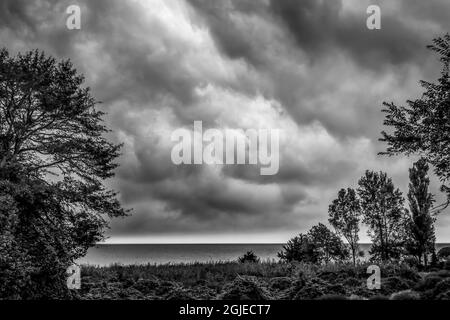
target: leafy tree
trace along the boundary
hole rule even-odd
[[[405,235],[405,211],[403,207],[404,201],[401,191],[395,188],[391,178],[388,178],[386,173],[380,172],[366,171],[365,175],[358,182],[359,186],[358,191],[363,218],[363,222],[369,226],[369,234],[373,242],[370,253],[372,254],[374,259],[380,259],[384,261],[394,258],[399,258],[401,251]]]
[[[308,235],[315,247],[318,253],[318,258],[319,262],[323,262],[328,263],[332,261],[341,261],[347,259],[349,252],[340,238],[322,223],[317,224],[319,225],[314,226],[309,230]]]
[[[277,254],[282,261],[289,262],[296,261],[300,262],[317,263],[328,263],[332,261],[340,261],[345,259],[348,257],[349,253],[341,239],[323,224],[319,223],[318,225],[312,227],[307,234],[301,234],[289,240],[287,244],[283,246],[283,250]]]
[[[384,103],[385,107],[382,111],[386,113],[384,124],[393,128],[393,132],[389,133],[383,131],[381,141],[387,142],[389,148],[381,154],[391,155],[404,154],[409,155],[416,154],[423,157],[434,166],[434,171],[443,183],[441,191],[446,192],[448,196],[448,202],[435,208],[436,211],[446,207],[450,202],[450,188],[444,184],[450,179],[450,81],[449,74],[450,52],[450,34],[433,40],[433,44],[427,47],[438,54],[443,65],[441,76],[435,83],[421,81],[421,85],[425,91],[420,99],[408,100],[406,106],[398,106],[392,102]]]
[[[341,189],[338,194],[338,198],[333,201],[329,208],[329,222],[335,229],[338,234],[343,236],[348,242],[352,256],[353,264],[356,265],[356,256],[358,255],[359,243],[358,245],[359,237],[359,225],[361,210],[358,197],[355,190],[351,188],[346,189]]]
[[[116,165],[114,161],[119,155],[120,146],[109,142],[104,137],[109,131],[102,122],[103,113],[96,109],[96,101],[92,98],[89,88],[82,88],[84,78],[77,73],[69,61],[58,62],[38,51],[27,52],[11,58],[4,48],[0,53],[0,238],[3,242],[0,246],[0,297],[34,298],[39,297],[60,296],[67,293],[65,286],[65,270],[75,260],[85,254],[88,248],[102,239],[108,218],[127,215],[116,198],[116,193],[103,187],[103,181],[113,176]]]
[[[260,261],[260,260],[257,256],[253,251],[247,251],[244,255],[238,258],[238,261],[241,263],[259,263]]]
[[[18,212],[14,199],[11,195],[4,192],[4,181],[0,181],[0,187],[3,191],[0,191],[0,283],[0,298],[16,299],[20,298],[20,289],[28,284],[30,280],[27,271],[32,267],[30,259],[23,251],[17,250],[18,246],[18,242],[15,236],[17,229]]]
[[[433,253],[435,250],[434,218],[429,214],[433,204],[433,195],[427,191],[428,189],[430,181],[427,175],[429,167],[425,159],[421,159],[412,165],[414,166],[409,169],[409,177],[410,179],[408,197],[411,216],[409,222],[408,230],[409,240],[407,243],[407,248],[410,253],[418,257],[420,264],[423,257],[423,262],[427,267],[428,261],[428,255]]]
[[[306,234],[299,234],[299,235],[289,240],[285,246],[284,244],[282,251],[278,252],[278,256],[282,261],[287,262],[294,262],[292,261],[302,262],[317,263],[319,260],[319,253],[315,245],[311,240]]]

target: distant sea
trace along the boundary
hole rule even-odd
[[[251,250],[262,260],[278,260],[277,254],[282,248],[283,244],[99,244],[89,250],[86,256],[76,262],[83,264],[106,266],[113,264],[154,264],[208,262],[225,261],[234,261],[248,251]],[[365,244],[360,244],[360,250],[363,250],[367,259],[371,244]],[[436,244],[437,250],[445,246],[450,246],[450,244]]]

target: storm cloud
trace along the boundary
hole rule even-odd
[[[112,240],[157,241],[176,239],[183,241],[282,241],[320,221],[326,221],[328,206],[340,188],[354,186],[366,169],[387,171],[397,185],[406,191],[408,168],[414,159],[377,157],[384,147],[378,140],[382,126],[383,116],[380,110],[383,101],[403,102],[421,95],[419,79],[434,80],[439,73],[439,62],[426,48],[433,38],[450,31],[450,2],[443,0],[422,1],[296,0],[231,0],[219,1],[197,0],[62,0],[3,0],[0,4],[0,42],[13,54],[37,48],[60,59],[70,59],[86,79],[101,109],[107,112],[106,123],[113,130],[110,139],[125,144],[116,177],[106,183],[120,193],[120,199],[124,206],[133,209],[132,216],[112,222],[110,234]],[[192,130],[194,120],[202,120],[205,128],[232,129],[266,128],[282,130],[280,145],[280,170],[275,176],[260,176],[258,166],[242,165],[175,165],[169,160],[172,147],[171,132],[180,127]],[[66,25],[66,8],[73,3],[81,7],[81,30],[67,30]],[[367,8],[372,3],[381,7],[381,30],[367,30]],[[443,216],[438,219],[438,239],[443,237],[450,226],[450,220]],[[439,183],[433,179],[433,190],[438,192]]]

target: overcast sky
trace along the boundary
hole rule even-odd
[[[354,187],[366,169],[386,171],[403,192],[407,190],[408,170],[414,159],[402,157],[389,158],[376,155],[386,147],[378,139],[383,128],[382,101],[402,103],[406,100],[420,97],[422,90],[418,84],[420,79],[433,80],[437,78],[441,67],[435,55],[426,49],[432,38],[450,31],[450,0],[417,1],[275,0],[211,1],[123,0],[67,1],[45,0],[1,0],[0,5],[0,43],[12,53],[38,48],[58,58],[70,58],[78,70],[86,76],[86,83],[107,114],[106,121],[112,130],[111,139],[125,144],[117,176],[107,183],[120,193],[120,200],[126,208],[133,208],[132,216],[114,221],[109,233],[113,242],[282,242],[320,222],[326,222],[328,206],[341,187]],[[280,147],[280,170],[276,176],[260,176],[258,167],[245,165],[212,166],[208,165],[176,166],[170,161],[171,133],[181,127],[192,129],[194,120],[202,120],[205,128],[282,128]],[[81,30],[67,30],[65,9],[73,3],[81,7]],[[437,222],[437,241],[450,242],[450,211],[439,215]],[[381,30],[368,30],[366,9],[371,3],[381,6]],[[439,183],[433,177],[432,190],[438,194]],[[363,229],[361,241],[369,241]]]

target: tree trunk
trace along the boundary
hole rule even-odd
[[[381,260],[384,262],[386,260],[385,253],[385,247],[383,233],[383,227],[380,221],[379,225],[380,235],[379,234],[380,242],[381,256]]]

